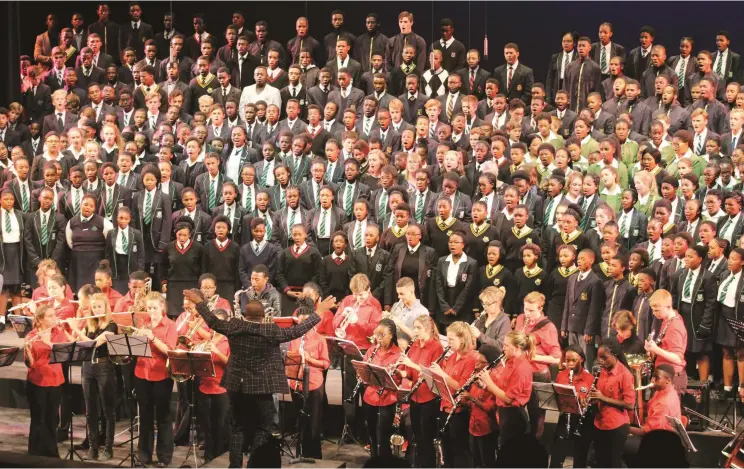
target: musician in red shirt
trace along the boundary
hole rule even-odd
[[[146,296],[147,310],[151,318],[149,327],[137,331],[149,340],[152,358],[137,358],[134,382],[140,417],[140,433],[137,456],[143,464],[152,464],[152,456],[154,444],[154,420],[157,419],[158,431],[158,442],[157,447],[158,465],[170,465],[173,452],[173,427],[170,406],[173,383],[166,368],[167,351],[176,347],[178,337],[175,323],[164,315],[166,303],[164,298],[159,292],[152,292]]]
[[[382,317],[382,307],[379,302],[371,293],[369,279],[365,274],[355,274],[350,281],[350,287],[352,294],[343,299],[338,306],[333,321],[334,334],[338,337],[341,329],[345,331],[345,339],[354,342],[363,354],[370,349],[370,343],[368,337],[372,336]],[[344,359],[343,396],[352,396],[357,380],[357,375],[351,363],[352,357],[345,355]],[[357,399],[352,406],[344,406],[346,413],[347,421],[355,422],[358,403]],[[347,321],[345,329],[341,327],[349,312],[356,312],[356,322]]]
[[[149,276],[145,271],[135,271],[130,274],[128,286],[129,291],[118,300],[115,305],[113,311],[115,313],[128,312],[133,305],[136,295],[140,293],[144,288]]]
[[[562,468],[565,458],[569,451],[569,441],[573,442],[574,467],[586,467],[587,455],[591,441],[590,434],[593,424],[590,414],[581,419],[578,414],[572,414],[560,413],[550,459],[550,468]],[[595,377],[584,368],[585,355],[582,349],[576,344],[570,346],[565,350],[564,361],[565,368],[558,373],[555,383],[574,387],[582,406],[586,406],[586,399]]]
[[[211,352],[215,373],[215,377],[201,377],[199,385],[199,390],[203,397],[200,402],[204,405],[204,415],[208,416],[204,422],[207,426],[205,433],[206,439],[205,443],[204,462],[208,462],[222,454],[226,445],[229,433],[225,431],[228,427],[229,400],[226,389],[220,386],[220,382],[230,355],[230,350],[227,338],[215,331],[205,346],[207,351]],[[218,309],[213,312],[220,320],[228,320],[228,310]]]
[[[680,394],[685,392],[687,385],[687,379],[685,353],[687,345],[687,332],[683,320],[673,308],[672,295],[666,290],[661,289],[654,292],[649,301],[654,317],[662,321],[658,336],[652,341],[646,341],[645,346],[646,351],[656,357],[654,363],[656,367],[666,363],[672,365],[675,373],[673,383],[675,390]]]
[[[533,336],[535,347],[535,352],[530,361],[533,371],[533,382],[547,383],[552,382],[549,367],[552,363],[556,365],[560,362],[561,354],[558,332],[556,326],[544,313],[545,297],[542,293],[536,291],[527,294],[524,300],[524,312],[517,317],[514,330],[524,332]],[[534,391],[527,407],[530,420],[530,433],[539,440],[543,434],[545,415],[545,409],[540,409],[537,395]]]
[[[631,427],[630,431],[632,435],[644,435],[655,430],[663,430],[674,431],[666,418],[668,416],[681,419],[681,406],[679,396],[676,392],[672,383],[675,375],[673,367],[669,364],[661,364],[656,367],[651,378],[653,386],[655,390],[653,395],[647,404],[647,416],[643,427]]]
[[[58,411],[62,394],[61,385],[65,382],[61,364],[49,364],[52,343],[68,341],[68,337],[62,329],[56,326],[57,319],[53,307],[43,305],[36,308],[34,315],[34,329],[29,333],[24,342],[25,362],[28,367],[27,378],[27,396],[31,413],[31,418],[29,430],[28,453],[33,455],[59,458],[56,436],[57,425],[59,418]]]
[[[94,279],[95,283],[95,286],[99,288],[101,292],[107,296],[110,305],[115,305],[122,296],[120,293],[113,288],[113,283],[112,272],[108,260],[105,259],[100,262],[99,266],[96,270]]]
[[[324,381],[323,372],[329,368],[330,360],[326,340],[314,328],[301,337],[290,341],[287,356],[288,361],[304,363],[309,371],[307,391],[303,387],[304,373],[296,379],[289,381],[293,402],[298,410],[303,410],[308,415],[299,421],[304,422],[303,439],[298,445],[302,445],[302,456],[322,460],[321,441],[320,437],[323,426],[323,409]],[[311,303],[299,300],[296,316],[301,324],[314,312]],[[292,376],[291,372],[287,366],[287,376]]]
[[[36,301],[49,296],[46,289],[46,283],[48,279],[55,275],[63,274],[55,261],[51,259],[44,259],[39,264],[36,271],[36,283],[38,286],[33,290],[32,297],[32,301]],[[74,295],[71,288],[68,285],[65,290],[65,294],[68,300],[74,299]]]
[[[475,467],[486,468],[496,467],[497,434],[493,431],[495,422],[494,416],[496,404],[496,397],[485,389],[481,380],[477,380],[469,392],[464,390],[464,400],[471,409],[469,425],[470,441],[470,449],[473,455],[473,462]],[[481,371],[490,363],[497,359],[500,355],[498,347],[491,345],[482,345],[478,350],[478,357],[475,368],[477,372]]]
[[[594,420],[593,440],[598,467],[609,467],[616,468],[621,467],[623,448],[629,433],[630,421],[628,411],[633,411],[636,395],[634,389],[634,379],[626,364],[620,345],[616,342],[606,342],[599,346],[596,359],[600,367],[599,376],[595,387],[589,392],[589,402],[598,402]]]
[[[392,434],[393,421],[397,399],[397,394],[393,391],[370,385],[364,391],[362,408],[371,442],[370,453],[372,458],[379,456],[390,457],[392,453],[389,442]],[[402,352],[397,345],[397,336],[395,323],[390,319],[383,319],[373,332],[377,345],[366,352],[364,361],[376,365],[386,367],[400,382],[400,374],[396,372]]]
[[[422,381],[410,398],[410,413],[413,436],[416,448],[415,455],[415,467],[435,467],[435,462],[433,441],[437,436],[437,421],[440,405],[440,398],[433,393],[426,382]],[[402,360],[402,364],[406,366],[401,372],[402,376],[410,379],[414,387],[421,377],[420,372],[421,368],[427,368],[435,361],[444,359],[444,352],[434,320],[429,315],[420,316],[414,320],[413,329],[416,340],[412,342],[406,356]]]
[[[221,297],[217,292],[217,283],[215,275],[209,273],[205,273],[200,276],[198,280],[198,286],[210,308],[210,309],[215,310],[223,309],[227,311],[232,311],[232,305],[228,299]]]
[[[468,324],[461,321],[456,321],[447,326],[447,335],[448,343],[453,352],[443,360],[441,365],[434,363],[429,367],[432,371],[442,376],[450,390],[453,394],[470,378],[474,371],[478,355],[474,348],[475,341]],[[468,433],[470,417],[470,409],[464,405],[452,410],[452,405],[448,399],[442,399],[440,409],[440,425],[443,425],[451,411],[453,412],[447,428],[442,429],[441,439],[443,455],[446,467],[472,467],[472,455],[470,451]]]
[[[511,438],[515,436],[523,435],[529,431],[529,425],[526,407],[532,393],[532,369],[530,363],[530,359],[534,354],[535,349],[533,336],[522,332],[512,331],[507,334],[504,344],[505,363],[502,369],[482,370],[479,374],[479,379],[483,382],[485,389],[496,397],[497,413],[500,430],[499,439],[500,448]]]

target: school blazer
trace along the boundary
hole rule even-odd
[[[160,190],[155,190],[151,208],[152,217],[149,232],[144,232],[144,205],[146,194],[145,190],[133,194],[134,221],[135,225],[142,232],[143,238],[149,237],[158,254],[158,259],[161,258],[170,240],[171,224],[171,204],[164,196]]]
[[[22,233],[24,246],[26,251],[29,269],[35,270],[43,259],[52,259],[60,266],[64,265],[66,251],[65,230],[67,221],[64,215],[50,211],[50,215],[47,220],[47,224],[48,242],[46,246],[41,245],[41,235],[42,231],[41,214],[39,210],[28,215],[26,225]]]
[[[141,271],[145,269],[145,252],[142,232],[129,226],[126,234],[128,243],[127,256],[127,271],[128,275],[136,271]],[[115,248],[115,246],[120,230],[117,224],[106,239],[105,252],[105,256],[108,260],[112,268],[113,278],[117,279],[118,265],[118,257]]]
[[[207,213],[211,213],[208,207],[209,202],[210,178],[209,173],[205,172],[196,177],[194,188],[199,198],[199,206],[201,210]],[[222,189],[224,182],[232,180],[221,173],[218,173],[217,179],[215,199],[216,207],[224,202],[222,195]]]
[[[629,253],[635,245],[646,240],[647,238],[647,219],[645,215],[635,208],[632,214],[628,231],[628,238],[622,238],[623,244]],[[620,220],[620,214],[616,219]]]
[[[571,276],[568,281],[561,326],[561,331],[575,332],[579,334],[594,335],[599,333],[600,323],[605,304],[605,294],[602,282],[595,272],[591,271],[582,282],[578,282],[579,275]]]
[[[384,306],[393,304],[393,264],[391,254],[378,245],[372,258],[367,257],[366,247],[353,251],[351,256],[350,277],[358,273],[363,273],[369,278],[372,294]]]
[[[112,222],[115,224],[117,219],[118,213],[120,207],[126,207],[132,210],[132,191],[115,183],[112,194],[113,204]],[[105,218],[105,211],[108,200],[108,191],[106,186],[100,193],[100,198],[98,204],[97,214]]]
[[[289,247],[290,243],[292,242],[291,237],[291,233],[287,225],[289,216],[288,213],[289,209],[288,206],[280,210],[273,213],[272,220],[275,226],[281,227],[280,234],[280,242],[282,249]],[[306,232],[310,233],[311,228],[309,215],[310,211],[304,208],[301,203],[299,207],[302,225],[306,227]]]
[[[462,321],[471,322],[473,314],[471,306],[473,300],[475,296],[473,288],[476,287],[476,278],[478,271],[478,267],[477,262],[473,259],[468,257],[465,261],[459,264],[455,287],[449,287],[447,283],[447,272],[450,264],[447,260],[447,256],[443,256],[438,260],[435,279],[436,285],[436,296],[438,301],[436,319],[437,323],[450,323],[457,320]],[[454,290],[455,302],[451,304],[448,302],[449,290]],[[451,308],[457,313],[455,316],[446,316],[442,313]]]
[[[242,217],[247,214],[242,206],[236,201],[234,205],[235,210],[231,214],[232,218],[231,229],[228,235],[229,238],[237,243],[239,243],[241,239],[242,227]],[[214,208],[211,213],[212,221],[218,216],[224,215],[225,205],[224,203]],[[213,227],[209,229],[213,232]]]
[[[334,233],[342,228],[346,218],[344,210],[334,205],[329,210],[331,211],[330,222],[327,233],[331,236],[328,237],[331,239]],[[310,234],[314,245],[317,246],[320,220],[320,216],[323,210],[322,206],[308,211],[308,217],[310,220],[311,229]]]
[[[24,237],[26,222],[28,214],[14,209],[13,213],[17,220],[22,241]],[[6,258],[4,249],[4,245],[2,242],[2,232],[0,229],[0,271],[4,271],[7,262],[8,263],[16,262],[18,260]],[[24,263],[26,255],[25,254],[24,243],[21,244],[20,255],[21,257],[20,262],[21,272],[25,273],[25,267]],[[2,218],[1,214],[0,218]]]
[[[204,244],[211,239],[210,231],[211,227],[212,219],[210,215],[200,210],[197,204],[194,220],[194,228],[191,233],[191,240],[199,243],[203,245]],[[185,216],[185,208],[172,213],[171,218],[171,225],[174,229],[179,219],[183,216]],[[175,232],[170,233],[170,240],[175,240]]]
[[[687,333],[692,333],[694,340],[703,340],[711,337],[713,328],[714,316],[717,312],[717,298],[718,290],[716,277],[701,266],[701,271],[692,285],[691,306],[691,318],[692,330]],[[676,310],[680,311],[684,290],[684,284],[689,274],[689,269],[685,268],[673,274],[670,284],[673,303]]]

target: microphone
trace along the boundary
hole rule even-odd
[[[654,383],[649,383],[649,384],[635,388],[635,391],[641,391],[646,389],[653,388],[655,387]]]

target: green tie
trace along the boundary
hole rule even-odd
[[[260,179],[260,183],[262,186],[266,186],[266,181],[267,181],[269,165],[270,165],[268,161],[264,161],[264,164],[262,173]]]
[[[271,240],[272,231],[272,227],[270,217],[266,216],[265,220],[266,224],[266,240],[269,241]]]
[[[358,249],[362,247],[362,234],[361,223],[357,223],[357,227],[355,231],[354,242],[355,248]]]
[[[722,70],[723,56],[720,52],[719,54],[719,58],[718,63],[716,67],[716,74],[720,76],[722,76]]]
[[[22,205],[24,213],[29,211],[29,203],[27,191],[25,184],[24,186],[23,184],[21,192],[22,198]]]
[[[76,190],[78,191],[75,191],[74,204],[74,211],[76,215],[79,214],[80,208],[80,201],[81,203],[80,194],[80,190]]]
[[[47,225],[48,219],[47,215],[43,214],[42,213],[41,222],[42,225],[41,230],[41,245],[46,246],[48,243],[48,227]]]
[[[684,297],[690,297],[691,295],[692,279],[693,276],[692,271],[688,271],[687,277],[684,286]]]
[[[420,193],[418,198],[415,216],[418,223],[421,224],[423,223],[423,211],[424,199],[425,197],[423,193]]]
[[[653,263],[655,259],[655,254],[656,250],[654,246],[650,244],[649,245],[650,249],[651,247],[649,254],[649,265]]]
[[[230,230],[231,232],[233,220],[232,215],[232,207],[228,207],[226,215],[229,221],[230,226]]]
[[[627,214],[623,214],[621,218],[620,229],[620,238],[624,238],[627,231],[627,223],[629,222],[629,218],[630,218]],[[622,220],[623,216],[626,219]]]
[[[550,217],[550,215],[555,199],[551,197],[545,210],[544,219],[544,224],[545,226],[549,225]]]
[[[600,60],[601,70],[602,74],[607,69],[606,54],[606,50],[604,46],[600,46],[601,48],[601,56]]]
[[[345,208],[347,216],[351,216],[353,209],[352,203],[353,197],[353,191],[354,193],[353,186],[347,183],[345,191]]]
[[[727,230],[727,229],[731,224],[731,219],[729,216],[729,218],[725,223],[722,228],[720,232],[720,236],[724,237]]]
[[[123,174],[120,174],[118,181],[118,184],[122,186],[124,185],[125,177]]]
[[[210,185],[210,187],[208,197],[208,209],[211,213],[211,210],[215,207],[216,203],[216,179],[213,179]]]
[[[320,185],[321,184],[316,184],[315,197],[315,203],[316,207],[320,207],[319,195]]]
[[[11,232],[11,226],[10,213],[6,211],[5,212],[5,228],[6,234]]]
[[[247,211],[251,211],[252,199],[252,189],[251,187],[247,187],[245,191],[246,192],[244,206]]]
[[[283,209],[286,205],[286,197],[285,195],[286,191],[283,191],[280,186],[279,188],[280,196],[280,209]]]
[[[109,186],[108,191],[106,207],[106,217],[109,218],[112,216],[113,208],[113,201],[112,188],[110,187]]]
[[[328,213],[327,209],[322,212],[319,229],[319,237],[323,238],[325,233],[326,227],[326,218]]]
[[[733,273],[732,273],[723,284],[722,290],[717,301],[722,302],[725,300],[727,293],[729,287],[733,280],[735,276]]]
[[[125,252],[123,253],[128,253],[128,242],[126,234],[126,230],[122,230],[121,232],[122,236],[122,250]]]
[[[293,210],[290,215],[289,221],[289,225],[290,231],[291,233],[291,228],[294,226],[295,222],[295,217],[296,211]]]
[[[152,196],[150,192],[147,192],[147,193],[144,205],[144,221],[145,225],[150,225],[152,217],[151,209],[152,201]]]
[[[387,210],[387,206],[388,196],[387,192],[384,189],[380,198],[379,211],[379,217],[383,219],[385,215]]]

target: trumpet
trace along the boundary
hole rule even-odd
[[[345,308],[342,313],[345,316],[339,326],[335,330],[335,335],[339,338],[344,339],[346,336],[346,329],[349,324],[353,324],[357,323],[358,319],[358,312],[362,301],[357,301],[352,308],[351,306]]]

